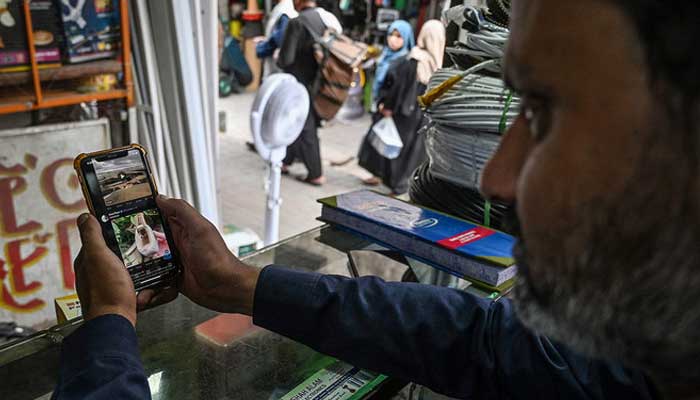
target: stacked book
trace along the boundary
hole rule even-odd
[[[505,233],[459,219],[367,190],[362,190],[318,200],[322,205],[322,214],[320,220],[365,237],[374,242],[401,252],[406,255],[436,268],[472,282],[486,289],[502,292],[511,287],[517,270],[512,254],[512,248],[516,239]]]

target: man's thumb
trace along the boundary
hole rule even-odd
[[[96,218],[89,214],[86,213],[79,216],[77,220],[77,223],[82,243],[84,247],[91,246],[104,246],[105,244],[100,225]]]

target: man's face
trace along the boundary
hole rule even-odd
[[[655,97],[646,67],[646,58],[633,24],[612,1],[540,0],[514,0],[511,21],[511,38],[506,52],[505,79],[522,97],[523,110],[503,139],[499,149],[482,174],[482,192],[488,197],[515,203],[521,227],[520,240],[514,251],[521,271],[515,292],[520,318],[532,328],[590,354],[614,357],[645,363],[644,346],[667,346],[671,342],[668,321],[658,317],[658,313],[673,314],[678,304],[670,304],[665,288],[681,289],[698,282],[680,282],[670,271],[689,257],[698,259],[697,208],[687,202],[688,185],[697,185],[682,151],[682,132],[674,131],[673,123]]]

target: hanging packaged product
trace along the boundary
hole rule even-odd
[[[97,30],[99,42],[98,45],[101,51],[111,51],[115,52],[119,50],[121,46],[121,26],[119,0],[94,0],[97,19]]]
[[[0,72],[8,72],[28,70],[30,63],[29,49],[23,9],[23,2],[18,0],[0,0]],[[37,62],[46,68],[60,65],[61,56],[60,51],[60,43],[62,39],[58,11],[51,0],[34,0],[29,3],[31,15]]]
[[[65,33],[67,58],[69,62],[75,63],[104,58],[110,58],[116,55],[119,41],[119,8],[113,0],[61,0],[63,28]]]

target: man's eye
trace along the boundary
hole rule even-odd
[[[528,124],[529,129],[532,136],[535,141],[541,141],[548,133],[550,121],[550,115],[548,106],[538,101],[536,102],[523,102],[521,111]]]

